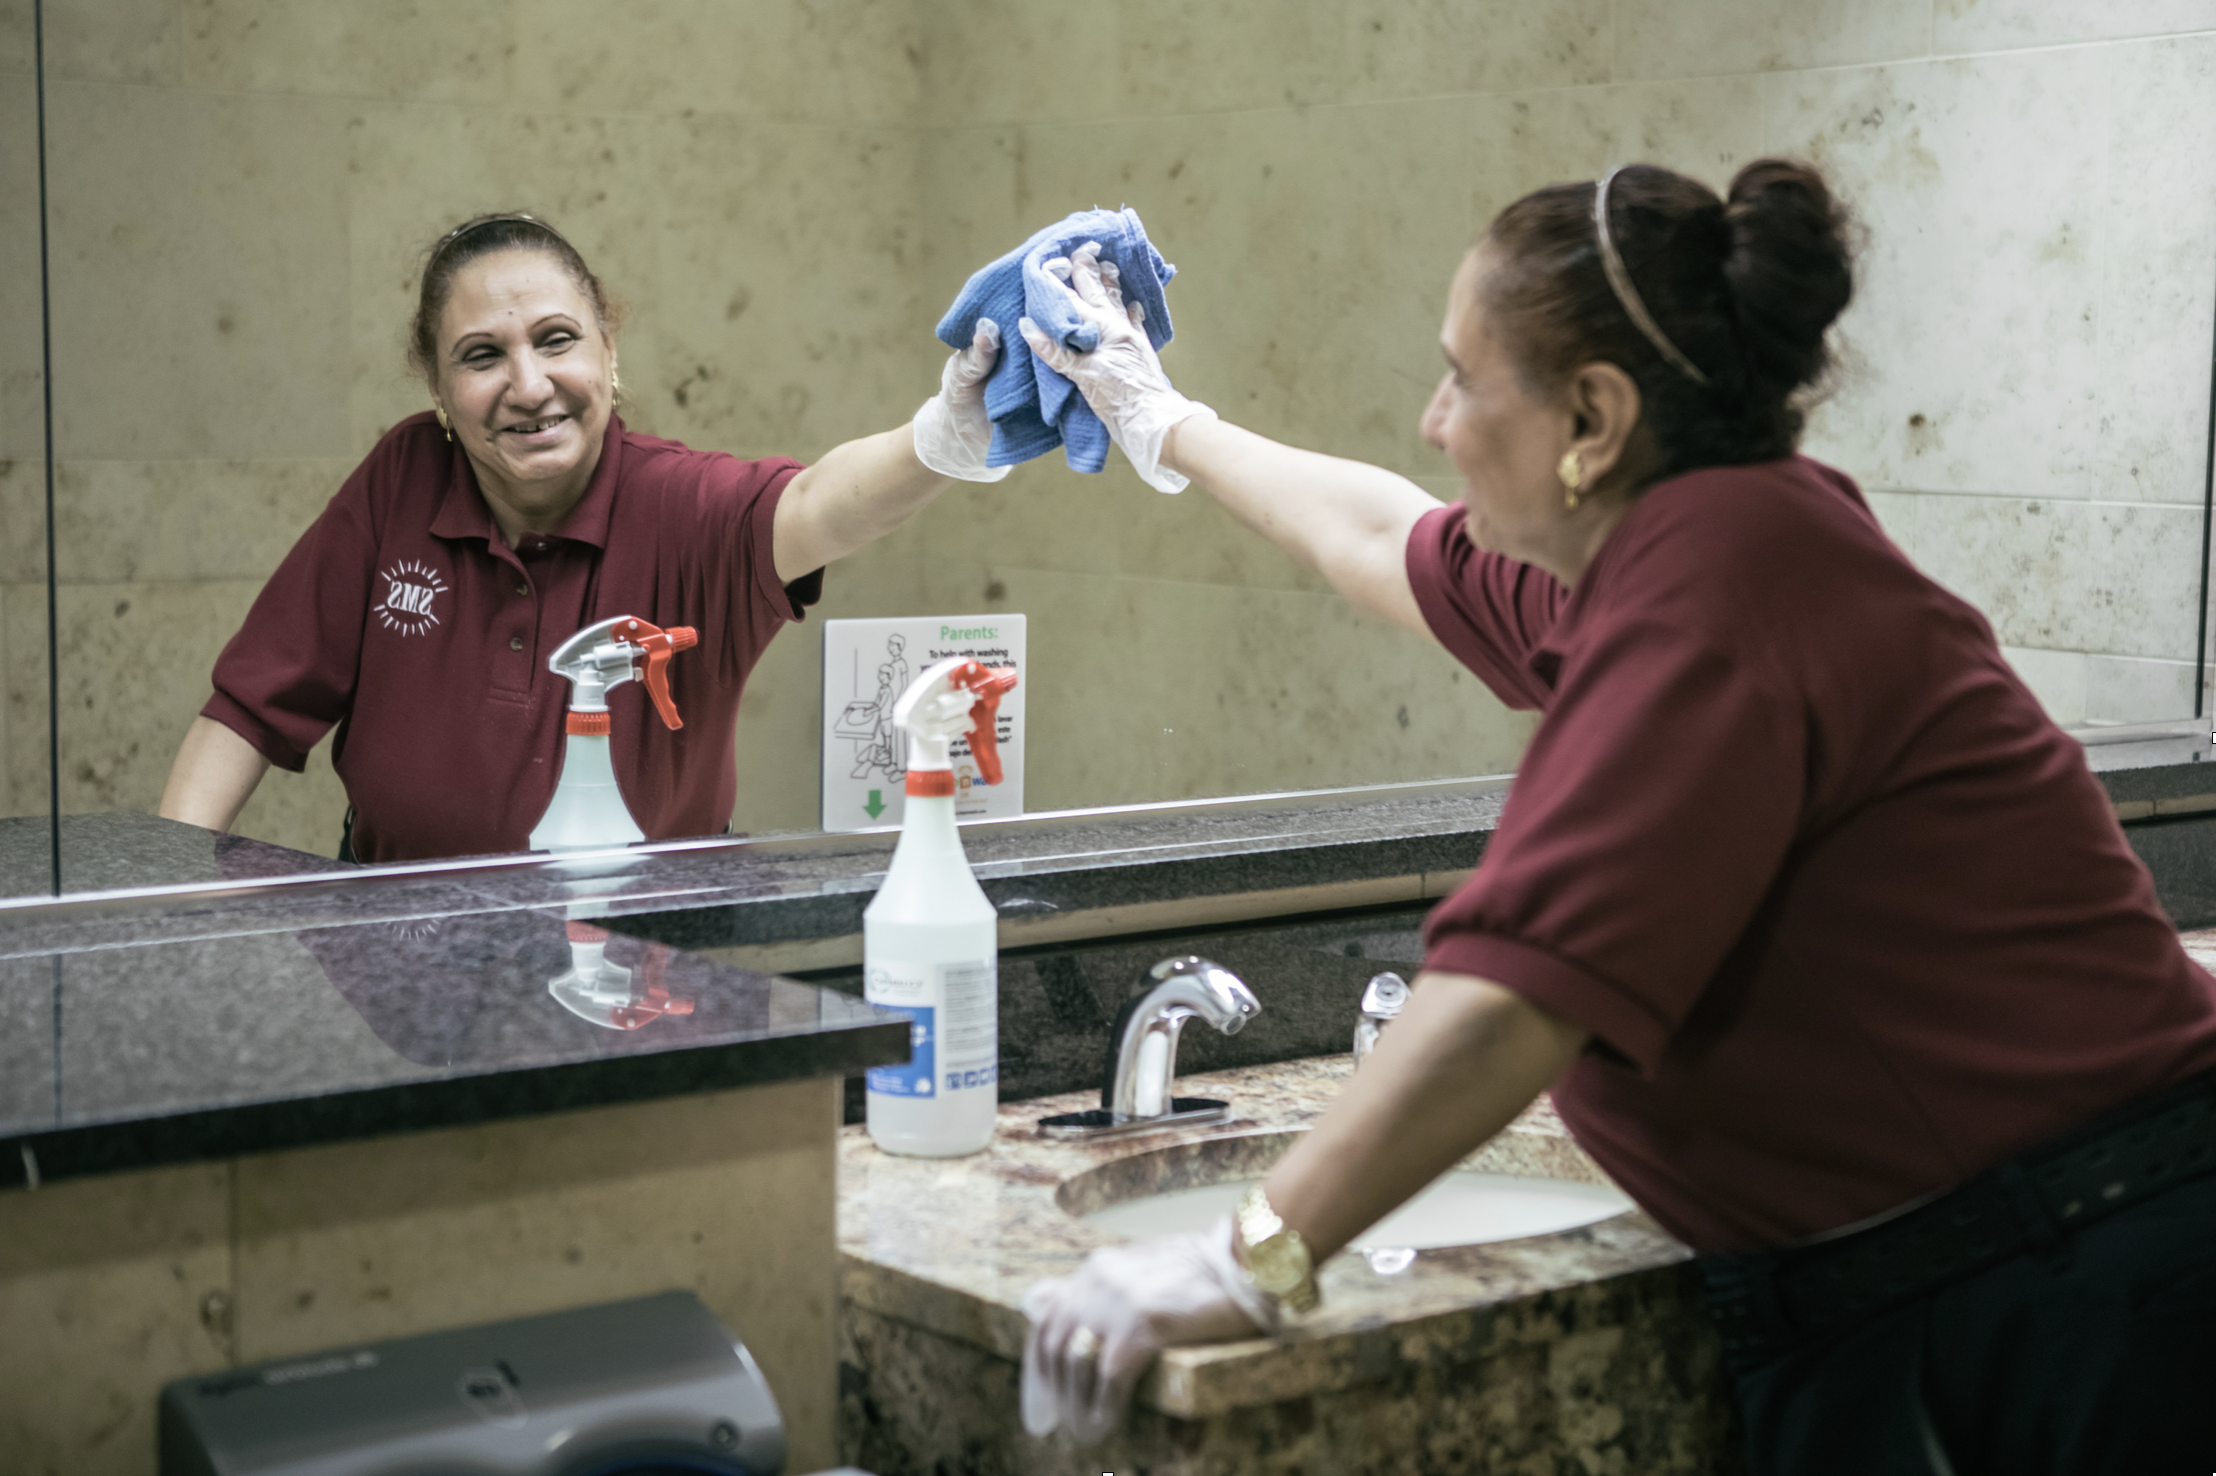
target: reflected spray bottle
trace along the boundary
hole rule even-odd
[[[910,1156],[953,1157],[981,1151],[992,1137],[997,1107],[997,914],[971,872],[957,829],[953,744],[965,740],[982,782],[998,783],[1003,775],[997,749],[997,704],[1018,682],[1014,668],[989,668],[967,658],[949,658],[926,670],[897,700],[892,717],[909,737],[903,827],[884,883],[864,913],[864,995],[872,1003],[902,1012],[911,1020],[911,1059],[905,1066],[871,1068],[867,1080],[867,1130],[881,1150]]]

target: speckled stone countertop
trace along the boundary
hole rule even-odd
[[[603,969],[584,979],[563,917],[513,912],[252,933],[0,959],[0,1186],[743,1086],[846,1074],[907,1058],[907,1023],[840,992],[741,970],[659,944],[608,936]]]
[[[0,820],[0,956],[387,921],[591,905],[637,934],[688,949],[753,947],[858,937],[862,910],[881,882],[896,836],[892,831],[731,837],[662,843],[597,858],[507,856],[346,870],[323,860],[134,813],[64,818],[64,882],[74,895],[52,899],[44,821]],[[977,876],[1003,917],[1003,945],[1187,926],[1191,919],[1155,915],[1213,898],[1287,896],[1279,915],[1323,907],[1421,902],[1442,894],[1478,862],[1507,798],[1509,776],[1033,815],[964,825],[963,838]],[[2203,857],[2198,825],[2162,831],[2172,819],[2216,823],[2216,774],[2205,734],[2143,736],[2132,730],[2088,739],[2087,754],[2143,849],[2175,917],[2191,926],[2216,913],[2216,865]],[[857,959],[775,957],[776,970],[841,966]],[[1104,919],[1097,928],[1055,928],[1081,918]]]
[[[1017,1359],[1024,1338],[1023,1291],[1039,1277],[1069,1273],[1091,1249],[1114,1240],[1069,1213],[1187,1183],[1260,1176],[1341,1087],[1352,1058],[1332,1056],[1181,1078],[1181,1091],[1230,1100],[1234,1122],[1094,1145],[1039,1139],[1032,1128],[1040,1116],[1098,1105],[1097,1091],[1002,1105],[993,1145],[983,1154],[947,1161],[882,1154],[859,1126],[842,1134],[839,1215],[843,1297],[857,1306]],[[1407,1271],[1380,1276],[1359,1253],[1336,1256],[1322,1269],[1322,1308],[1291,1323],[1284,1337],[1169,1350],[1140,1388],[1140,1403],[1186,1420],[1344,1388],[1433,1361],[1444,1351],[1516,1334],[1500,1322],[1536,1294],[1686,1261],[1692,1254],[1637,1210],[1580,1229],[1492,1244],[1421,1251]],[[1607,1182],[1568,1138],[1544,1098],[1465,1164],[1484,1171]],[[1201,1153],[1215,1168],[1194,1176]],[[1199,1145],[1228,1138],[1237,1142],[1204,1150]]]

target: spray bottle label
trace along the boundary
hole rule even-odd
[[[865,1078],[868,1091],[890,1096],[922,1098],[997,1084],[997,961],[989,959],[954,964],[870,963],[865,970],[865,996],[869,1002],[907,1015],[911,1021],[911,1059],[906,1065],[870,1068]]]

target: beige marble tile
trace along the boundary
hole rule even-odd
[[[1026,131],[1012,123],[975,126],[934,126],[920,135],[916,196],[919,225],[916,261],[923,307],[933,327],[975,270],[1018,246],[1054,218],[1033,213],[1024,182]]]
[[[2106,184],[2103,177],[2109,107],[2107,58],[2094,49],[1813,73],[1774,79],[1770,145],[1818,164],[1868,228],[1854,302],[1838,325],[1846,362],[1835,393],[1811,421],[1807,449],[1876,488],[1985,492],[2044,498],[2091,496],[2106,400],[2098,353]]]
[[[1182,273],[1167,292],[1178,337],[1164,353],[1165,365],[1185,391],[1232,420],[1279,439],[1405,470],[1436,472],[1436,459],[1416,428],[1439,362],[1436,341],[1448,280],[1470,240],[1465,194],[1470,144],[1464,103],[1444,100],[1100,125],[1026,128],[1019,208],[1025,217],[1048,221],[1076,206],[1129,204],[1145,217],[1150,237]]]
[[[958,568],[987,571],[1008,566],[1104,575],[1149,571],[1145,563],[1126,564],[1122,558],[1125,536],[1133,526],[1161,516],[1185,498],[1167,498],[1142,484],[1118,452],[1111,451],[1109,466],[1097,475],[1072,472],[1058,451],[1020,466],[998,484],[957,483],[918,520],[935,587],[959,609],[989,608],[999,603],[989,576],[947,579],[944,572]]]
[[[64,583],[262,579],[272,572],[353,470],[350,460],[269,461],[71,461],[57,469],[57,564]]]
[[[1500,772],[1513,767],[1531,728],[1529,716],[1509,713],[1436,645],[1358,614],[1338,596],[1008,569],[1003,575],[1009,607],[1029,613],[1031,739],[1026,761],[1027,808],[1043,809]]]
[[[1926,573],[1983,610],[2004,645],[2190,659],[2194,648],[2195,610],[2199,592],[2200,509],[2195,508],[1927,494],[1918,513],[1919,533],[1913,556]]]
[[[1706,0],[1695,5],[1676,0],[1617,0],[1615,78],[1627,80],[1834,67],[1927,56],[1931,45],[1932,0]]]
[[[2194,668],[2190,661],[2162,661],[2094,654],[2086,659],[2086,715],[2090,720],[2125,724],[2165,721],[2194,715]],[[2210,710],[2204,699],[2203,712]]]
[[[1763,154],[1765,120],[1762,78],[1740,77],[1688,82],[1639,83],[1470,99],[1463,128],[1471,141],[1467,191],[1471,234],[1481,232],[1503,208],[1530,192],[1556,183],[1594,180],[1616,165],[1640,161],[1669,167],[1723,189],[1737,169]]]
[[[2209,0],[2111,0],[2098,4],[2057,3],[2053,0],[1934,0],[1933,34],[1935,51],[1941,54],[1958,54],[2216,29],[2216,4]]]
[[[920,150],[911,131],[761,124],[737,118],[701,116],[669,125],[672,142],[659,167],[667,207],[659,242],[661,369],[642,393],[655,397],[663,432],[697,446],[756,456],[781,454],[813,459],[840,442],[903,424],[935,389],[946,351],[931,335],[942,305],[921,300],[914,273],[919,229],[914,193]]]
[[[179,73],[184,86],[224,92],[302,93],[359,97],[433,100],[497,105],[506,98],[512,8],[503,0],[323,0],[305,5],[279,0],[184,0],[178,32]],[[529,7],[520,14],[518,29],[529,29]],[[623,28],[604,24],[596,30],[604,37]]]
[[[38,189],[38,168],[35,85],[30,77],[0,72],[0,196],[11,204],[0,220],[0,460],[20,460],[44,456]]]
[[[345,114],[343,104],[308,98],[242,97],[102,84],[61,83],[48,88],[52,176],[57,451],[66,457],[290,457],[343,454],[346,444]]]
[[[917,39],[922,58],[921,112],[931,123],[958,128],[979,123],[1103,116],[1113,112],[1118,95],[1117,42],[1119,11],[1109,6],[1030,3],[1026,0],[965,0],[960,4],[919,5]]]
[[[777,1394],[789,1428],[794,1470],[828,1464],[833,1390],[835,1081],[809,1081],[249,1158],[238,1163],[237,1356],[245,1361],[681,1288],[693,1290],[749,1345]]]
[[[0,460],[0,583],[29,583],[44,580],[46,560],[45,466],[42,459]]]
[[[2183,39],[2105,47],[2109,135],[2100,220],[2097,368],[2100,416],[2092,431],[2092,496],[2200,504],[2206,490],[2210,367],[2209,325],[2216,317],[2216,190],[2209,189],[2207,161],[2216,157],[2216,34]]]
[[[1614,5],[1603,0],[1364,0],[1343,8],[1346,37],[1344,93],[1350,98],[1379,99],[1447,93],[1517,91],[1610,82],[1614,57]]]
[[[923,90],[916,12],[898,0],[822,0],[808,5],[781,0],[639,0],[624,7],[621,24],[611,24],[603,7],[568,0],[517,8],[513,39],[513,96],[517,106],[579,112],[659,114],[730,113],[759,119],[894,123],[912,119]]]
[[[159,1387],[173,1378],[226,1367],[230,1352],[225,1319],[231,1289],[229,1256],[231,1176],[227,1165],[194,1165],[69,1181],[0,1195],[0,1373],[0,1469],[29,1476],[149,1476],[155,1469],[155,1412]]]
[[[207,697],[213,661],[238,626],[260,585],[259,580],[64,585],[59,591],[61,784],[64,813],[121,809],[155,811],[179,740]]]
[[[1316,594],[1333,593],[1328,581],[1262,536],[1239,525],[1211,495],[1196,487],[1174,497],[1162,497],[1125,471],[1112,505],[1122,513],[1115,534],[1116,566],[1130,577],[1227,586],[1295,590]]]
[[[115,82],[162,86],[176,85],[181,79],[180,52],[183,0],[69,0],[44,6],[46,69],[49,83],[58,79]],[[20,3],[26,44],[30,27],[30,3]]]
[[[1177,115],[1231,110],[1301,108],[1343,97],[1345,87],[1346,8],[1332,0],[1223,0],[1203,7],[1172,0],[1130,0],[1116,8],[1119,93],[1116,110],[1126,116]]]
[[[28,75],[33,72],[35,43],[33,0],[0,0],[0,75]]]
[[[2054,722],[2066,726],[2084,723],[2088,715],[2088,659],[2083,652],[2042,650],[2004,645],[2002,653]]]
[[[656,342],[663,315],[658,288],[658,245],[665,204],[666,131],[656,120],[380,103],[356,109],[348,126],[345,198],[351,348],[337,350],[348,378],[351,452],[363,455],[392,424],[428,405],[430,392],[405,367],[406,338],[417,300],[420,269],[431,245],[457,223],[481,212],[520,209],[548,219],[572,241],[626,315],[618,339],[627,399],[626,421],[655,430]]]
[[[6,642],[0,657],[0,762],[6,762],[5,787],[9,795],[8,813],[16,815],[43,815],[49,813],[49,726],[46,588],[43,582],[0,584],[0,639]]]

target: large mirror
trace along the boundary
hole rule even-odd
[[[59,787],[63,812],[151,811],[221,650],[269,574],[382,434],[430,402],[403,357],[418,264],[437,235],[476,211],[526,209],[559,224],[621,300],[622,412],[632,427],[706,450],[804,459],[906,419],[935,386],[945,353],[931,329],[970,271],[1071,209],[1131,204],[1179,272],[1168,364],[1184,391],[1265,434],[1392,467],[1451,499],[1452,469],[1418,437],[1448,276],[1476,230],[1522,192],[1640,159],[1721,182],[1766,152],[1815,160],[1868,228],[1844,371],[1806,446],[1859,479],[1894,538],[1929,572],[1985,610],[2022,675],[2064,724],[2140,723],[2204,711],[2211,331],[2216,322],[2216,34],[2163,34],[2157,9],[2044,0],[1554,0],[1119,7],[867,0],[683,0],[605,11],[466,0],[403,15],[382,4],[47,0],[45,46],[58,496]],[[816,824],[822,618],[1020,611],[1029,618],[1028,810],[1504,772],[1531,731],[1437,648],[1354,612],[1199,493],[1156,495],[1122,464],[1082,477],[1048,457],[991,486],[959,485],[909,526],[832,568],[810,620],[780,633],[750,678],[738,719],[736,829],[764,833]],[[36,552],[35,221],[12,209],[0,226],[0,493],[6,497],[4,795],[13,816],[45,813],[44,571]],[[323,743],[300,775],[271,773],[238,822],[241,833],[332,856],[347,806]],[[30,198],[30,60],[21,5],[0,9],[0,159],[11,201]]]

